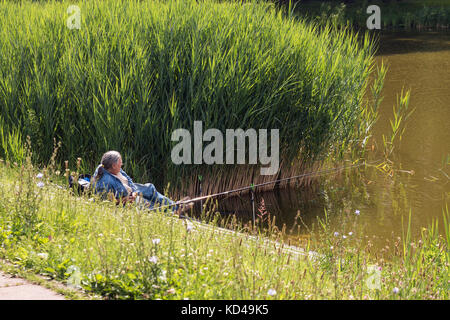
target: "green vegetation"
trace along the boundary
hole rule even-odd
[[[406,222],[403,238],[395,240],[389,257],[381,257],[357,225],[358,214],[341,212],[343,221],[338,230],[331,230],[327,218],[320,220],[318,236],[310,241],[304,255],[296,254],[285,245],[284,250],[268,240],[281,242],[286,235],[270,224],[266,231],[239,226],[235,221],[221,221],[211,212],[202,218],[211,222],[208,226],[174,218],[160,213],[141,211],[133,206],[123,207],[84,196],[77,197],[58,187],[52,182],[60,178],[48,170],[42,177],[38,176],[28,157],[23,166],[19,167],[0,161],[0,258],[9,261],[18,272],[34,272],[82,289],[87,293],[99,295],[106,299],[348,299],[449,299],[450,234],[448,207],[444,214],[445,237],[438,236],[436,224],[422,231],[419,241],[412,241],[410,227]],[[241,232],[225,232],[219,226],[226,226]]]
[[[428,1],[413,0],[399,1],[365,0],[363,1],[292,1],[296,4],[295,9],[295,13],[302,17],[306,17],[311,20],[321,23],[326,23],[331,22],[342,25],[350,25],[357,28],[363,29],[367,29],[366,22],[370,15],[366,11],[369,5],[378,5],[381,10],[381,26],[382,30],[400,29],[404,30],[419,29],[417,30],[430,29],[437,30],[448,29],[450,26],[450,3],[445,0]],[[284,5],[288,1],[282,1]]]
[[[368,36],[358,37],[350,31],[296,21],[269,3],[253,3],[177,1],[105,1],[80,1],[81,29],[70,30],[66,25],[68,7],[73,1],[49,2],[23,2],[19,4],[3,1],[0,6],[0,14],[7,18],[0,21],[0,45],[2,56],[0,67],[0,157],[22,164],[24,157],[24,141],[29,135],[32,143],[34,163],[48,163],[54,142],[62,142],[57,164],[68,159],[72,165],[77,157],[82,157],[85,171],[92,171],[105,150],[116,149],[123,153],[126,171],[139,181],[152,181],[161,189],[169,184],[173,190],[183,181],[186,187],[195,187],[196,173],[204,176],[203,189],[213,191],[219,179],[227,187],[250,183],[253,168],[235,170],[226,165],[206,168],[174,165],[170,158],[172,131],[177,128],[193,129],[193,120],[202,120],[205,128],[216,128],[224,132],[226,128],[280,129],[281,176],[290,174],[292,170],[305,170],[311,163],[347,149],[366,129],[360,124],[370,122],[363,98],[373,63],[374,45]]]
[[[68,1],[1,1],[0,41],[0,156],[0,245],[0,259],[7,261],[7,271],[42,275],[107,299],[449,299],[450,236],[448,207],[443,211],[445,236],[439,235],[437,222],[421,232],[418,240],[412,240],[410,223],[405,221],[404,237],[396,239],[382,256],[365,235],[358,221],[361,214],[349,205],[330,207],[315,226],[304,251],[294,250],[285,243],[291,234],[271,221],[262,201],[256,226],[223,219],[212,208],[200,218],[206,225],[187,219],[181,220],[160,212],[143,211],[133,205],[121,206],[86,195],[79,196],[59,186],[67,184],[59,164],[66,159],[77,166],[76,173],[91,170],[105,150],[116,149],[123,153],[126,171],[143,181],[151,177],[152,182],[178,189],[181,179],[194,188],[201,173],[204,191],[224,190],[233,186],[261,182],[251,179],[253,168],[214,167],[210,172],[201,167],[177,167],[170,162],[171,132],[178,127],[191,129],[194,120],[202,120],[208,128],[280,128],[281,178],[322,161],[332,162],[351,149],[351,159],[358,159],[366,148],[377,113],[386,70],[383,65],[373,74],[374,43],[367,34],[360,36],[341,26],[339,15],[332,21],[305,22],[266,3],[172,1],[78,1],[82,16],[81,30],[66,28]],[[393,145],[402,135],[407,117],[409,93],[401,95],[392,120],[392,134],[384,137],[384,166],[376,168],[385,172],[394,170]],[[328,219],[329,213],[343,220],[334,230]],[[339,190],[328,195],[342,198]]]

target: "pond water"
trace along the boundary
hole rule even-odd
[[[317,217],[323,217],[326,208],[332,229],[337,231],[342,225],[344,216],[348,216],[377,246],[383,246],[386,239],[393,240],[402,235],[402,227],[407,227],[410,212],[412,236],[417,236],[423,227],[428,227],[432,221],[438,219],[442,233],[443,211],[450,195],[450,166],[446,164],[450,155],[450,32],[398,32],[381,34],[379,47],[376,58],[378,65],[383,60],[389,67],[383,91],[384,99],[380,106],[380,116],[374,129],[374,135],[370,144],[374,146],[373,159],[380,158],[382,154],[382,134],[388,135],[390,131],[389,119],[394,115],[392,109],[402,88],[411,90],[410,109],[416,109],[409,119],[401,143],[395,146],[395,161],[402,169],[393,178],[373,168],[355,169],[331,176],[309,190],[290,188],[262,194],[258,192],[255,203],[257,215],[264,199],[265,210],[276,217],[276,225],[281,228],[285,224],[288,230],[294,227],[292,238],[293,242],[308,235],[312,225],[317,222]],[[240,219],[247,221],[252,219],[252,208],[249,195],[219,201],[221,212],[235,213]],[[301,221],[295,218],[300,212]],[[354,213],[359,209],[359,215]]]

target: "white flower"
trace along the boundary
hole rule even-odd
[[[339,234],[338,232],[334,232],[334,236],[336,237],[340,235]]]
[[[315,259],[319,258],[319,254],[317,252],[313,251],[310,250],[308,253],[308,257],[313,260],[317,260]]]
[[[360,210],[355,210],[355,214],[358,215],[360,215]]]
[[[37,185],[37,187],[41,188],[44,187],[45,184],[42,182],[38,182]]]
[[[393,293],[396,294],[400,293],[399,292],[399,288],[395,287],[393,289]]]
[[[349,232],[348,235],[351,236],[353,235],[353,232]]]
[[[153,256],[149,258],[149,262],[156,264],[158,262],[158,258],[155,256]]]
[[[43,174],[42,173],[38,173],[40,174],[37,174],[36,178],[40,179],[43,178]]]
[[[38,253],[37,256],[45,260],[49,259],[48,258],[48,253]]]
[[[188,232],[192,231],[193,227],[194,226],[190,223],[188,223],[186,227],[187,232]]]
[[[271,296],[275,296],[277,292],[275,292],[277,291],[273,289],[269,289],[267,293],[267,294]]]
[[[346,239],[348,237],[344,235],[343,234],[343,239]]]
[[[153,239],[152,242],[152,243],[156,245],[160,243],[160,239],[158,237],[157,239]]]
[[[169,294],[175,294],[176,292],[174,288],[170,288],[172,289],[168,289],[167,292]]]

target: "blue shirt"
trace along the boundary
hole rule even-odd
[[[99,165],[94,172],[93,177],[95,179],[94,192],[104,196],[112,191],[116,199],[128,196],[128,191],[118,178],[105,169],[103,171],[103,175],[97,180]],[[149,183],[144,184],[134,183],[130,177],[120,168],[120,173],[128,180],[128,184],[133,192],[141,193],[146,204],[150,209],[154,208],[156,203],[160,206],[171,205],[175,203],[175,202],[161,194],[157,191],[153,184]],[[174,205],[170,207],[174,211],[178,209],[178,205]]]

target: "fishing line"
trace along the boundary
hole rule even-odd
[[[198,197],[191,199],[185,200],[181,200],[172,204],[161,206],[151,209],[146,209],[150,211],[165,209],[169,208],[174,206],[183,205],[194,202],[205,200],[210,198],[222,196],[244,191],[250,189],[254,191],[257,187],[265,186],[271,184],[287,181],[295,179],[313,176],[319,176],[329,174],[351,168],[359,167],[365,165],[372,165],[381,160],[375,160],[368,163],[365,161],[361,163],[357,164],[324,170],[302,174],[285,178],[275,180],[254,185],[247,186],[234,189],[213,194]]]

